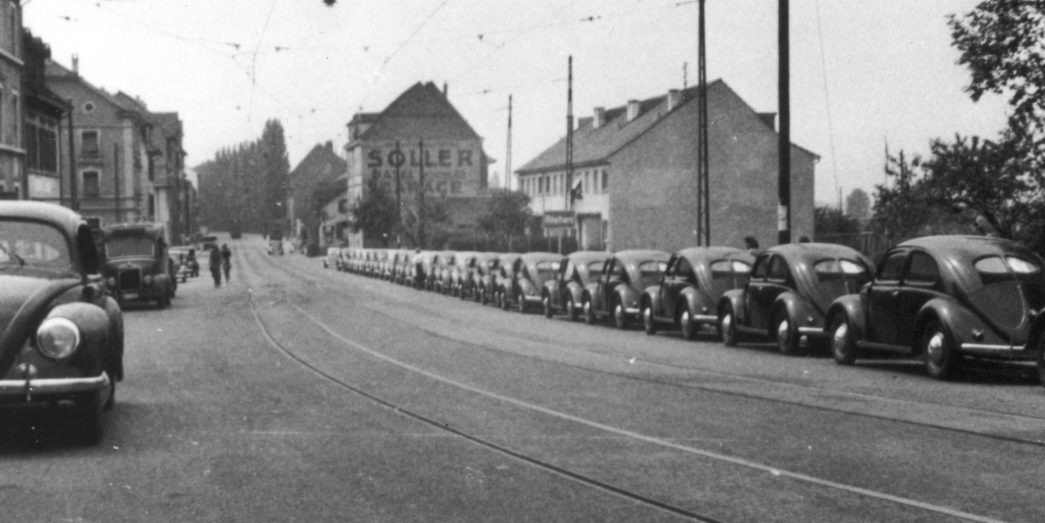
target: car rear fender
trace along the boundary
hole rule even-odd
[[[725,292],[719,301],[716,310],[718,317],[721,318],[726,306],[730,306],[733,312],[735,325],[747,325],[746,313],[743,306],[744,298],[744,289],[734,289]]]
[[[920,353],[919,340],[920,334],[932,320],[939,321],[943,327],[959,345],[966,340],[967,336],[962,337],[954,336],[958,332],[953,328],[957,325],[982,325],[982,322],[962,306],[955,301],[941,298],[934,298],[925,303],[919,310],[915,317],[912,344],[912,348],[915,354]]]
[[[692,314],[701,315],[706,315],[717,314],[713,303],[709,303],[704,294],[695,287],[691,285],[685,287],[680,293],[679,300],[684,301],[688,309]]]
[[[864,304],[861,296],[856,294],[849,294],[838,298],[828,307],[826,321],[824,327],[825,333],[830,327],[831,318],[839,315],[843,315],[848,319],[850,334],[853,339],[865,339],[867,330],[866,325],[866,318]]]
[[[816,308],[807,300],[803,298],[796,292],[789,291],[781,294],[776,298],[773,308],[774,314],[774,322],[781,314],[785,314],[791,324],[797,327],[812,327],[823,326],[824,318]],[[769,333],[771,336],[775,335],[774,331]],[[808,321],[810,317],[814,320],[812,322]],[[771,326],[771,330],[776,328]]]

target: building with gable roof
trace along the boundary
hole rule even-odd
[[[306,245],[318,247],[338,244],[345,239],[348,221],[346,197],[343,191],[337,197],[333,210],[315,209],[315,191],[319,188],[340,183],[342,188],[347,184],[346,172],[347,164],[334,149],[333,142],[328,141],[324,144],[317,144],[309,152],[289,173],[290,183],[290,195],[288,203],[288,215],[293,218],[295,235],[305,240]]]
[[[482,139],[450,103],[444,90],[440,91],[432,82],[422,83],[418,82],[403,93],[380,113],[357,113],[348,124],[349,143],[345,146],[347,162],[347,200],[350,206],[364,197],[368,179],[376,179],[395,199],[397,193],[404,222],[417,215],[422,175],[424,198],[438,201],[447,212],[449,221],[440,225],[432,224],[430,238],[440,234],[473,230],[475,226],[476,200],[486,198],[489,161],[482,147]],[[394,244],[396,239],[379,237],[361,231],[348,234],[349,244],[355,246],[378,246]]]
[[[72,69],[68,69],[52,60],[47,60],[46,79],[49,88],[63,98],[71,101],[73,116],[73,178],[63,189],[63,197],[73,202],[73,207],[87,217],[97,218],[101,225],[121,222],[152,221],[164,224],[169,241],[176,242],[194,232],[192,201],[194,192],[185,176],[182,122],[176,112],[150,112],[144,101],[121,92],[111,94],[85,80],[78,72],[78,59],[74,56]],[[61,136],[63,149],[69,151],[69,136]]]
[[[573,186],[580,198],[569,204],[565,136],[515,171],[519,189],[530,196],[532,213],[542,217],[545,234],[576,236],[581,248],[614,250],[652,248],[672,251],[697,244],[698,102],[700,89],[692,87],[609,109],[596,108],[591,117],[580,118],[573,134]],[[763,246],[777,244],[777,218],[778,134],[774,128],[775,113],[757,113],[721,79],[708,84],[710,235],[711,245],[743,246],[743,237],[754,235]],[[791,181],[791,235],[813,237],[814,168],[818,155],[792,144]]]

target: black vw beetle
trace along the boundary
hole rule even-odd
[[[743,287],[748,282],[754,256],[747,251],[728,247],[694,247],[684,249],[673,255],[669,261],[663,278],[659,284],[645,290],[640,307],[640,314],[647,334],[655,334],[659,327],[668,326],[679,329],[685,339],[694,340],[702,326],[715,326],[717,321],[717,304],[726,291]]]
[[[123,325],[121,311],[116,301],[108,295],[101,274],[101,261],[90,229],[79,215],[63,207],[42,202],[9,201],[0,203],[0,356],[0,403],[53,405],[71,402],[73,414],[83,423],[84,440],[94,443],[100,440],[99,410],[113,408],[116,383],[123,378]]]
[[[656,250],[628,250],[615,253],[605,264],[602,273],[597,281],[586,286],[581,305],[586,324],[595,324],[601,316],[610,317],[617,329],[625,329],[631,321],[639,317],[639,301],[645,289],[660,282],[665,270],[670,254]]]
[[[993,359],[1025,360],[1040,359],[1045,325],[1045,277],[1042,258],[1015,241],[979,236],[931,236],[906,241],[888,251],[878,268],[873,281],[858,294],[840,297],[828,309],[829,323],[825,331],[831,336],[832,355],[839,364],[851,364],[866,349],[884,350],[922,357],[928,374],[937,380],[951,377],[961,364],[963,356]]]
[[[559,270],[556,276],[543,284],[542,295],[542,306],[544,315],[550,319],[556,312],[564,311],[571,321],[579,319],[585,285],[596,283],[601,274],[605,263],[613,254],[603,251],[577,251],[563,257],[560,261]]]
[[[520,313],[525,313],[531,304],[535,305],[541,302],[541,293],[545,282],[554,278],[559,271],[559,265],[562,255],[545,252],[530,252],[519,257],[512,270],[510,279],[501,282],[502,308],[506,310],[514,305]]]
[[[864,255],[847,246],[822,243],[800,243],[774,246],[760,253],[757,257],[748,283],[742,288],[725,292],[717,307],[719,332],[726,346],[734,346],[741,336],[775,340],[782,354],[796,354],[804,341],[827,338],[824,328],[828,306],[839,296],[858,292],[863,284],[870,280],[870,262]]]

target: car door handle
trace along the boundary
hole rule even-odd
[[[900,295],[900,291],[898,290],[893,290],[895,291],[891,291],[890,296],[894,298],[896,298]]]

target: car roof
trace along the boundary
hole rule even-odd
[[[604,261],[612,256],[611,253],[604,251],[576,251],[566,256],[575,264],[587,264],[593,261]]]
[[[870,269],[873,265],[869,259],[858,251],[845,245],[826,243],[806,242],[808,243],[796,243],[782,244],[768,248],[763,252],[779,254],[787,259],[812,263],[825,258],[853,258],[863,260]]]
[[[31,201],[0,201],[0,217],[20,218],[52,223],[63,228],[68,234],[73,235],[80,224],[86,223],[81,215],[67,208],[52,203]]]
[[[642,250],[637,249],[633,250],[627,250],[614,253],[613,256],[618,258],[626,262],[636,262],[649,260],[666,261],[670,258],[670,254],[664,251],[644,249]]]
[[[720,246],[710,246],[708,247],[691,247],[683,249],[677,252],[676,255],[687,258],[690,262],[711,261],[724,258],[738,259],[753,263],[755,257],[747,250],[730,247]],[[692,263],[696,265],[700,263]]]
[[[561,255],[556,253],[544,252],[530,252],[522,255],[521,257],[524,262],[528,264],[544,260],[552,260],[557,261],[561,260]]]
[[[994,237],[965,235],[940,235],[917,238],[902,242],[896,247],[912,247],[921,248],[936,254],[941,257],[974,259],[987,255],[1003,253],[1018,253],[1034,256],[1028,248],[1022,244],[1013,240]]]

